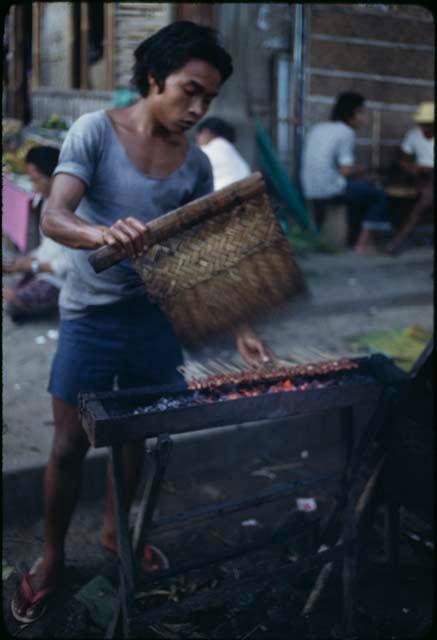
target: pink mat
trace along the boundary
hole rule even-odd
[[[7,176],[3,174],[3,194],[2,217],[2,230],[3,234],[13,241],[20,251],[24,252],[27,246],[28,228],[30,205],[34,197],[34,193],[24,191],[17,186],[11,183]]]

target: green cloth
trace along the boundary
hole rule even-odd
[[[317,235],[317,231],[300,197],[298,192],[292,183],[284,166],[280,160],[267,132],[257,119],[255,122],[255,130],[258,158],[261,168],[278,198],[284,202],[295,221],[310,232]]]
[[[75,598],[85,605],[94,623],[102,628],[106,628],[111,621],[114,613],[114,606],[116,591],[110,582],[104,576],[97,576],[84,586],[79,592],[75,594]]]
[[[382,353],[388,357],[392,358],[397,366],[407,372],[411,370],[414,364],[432,337],[432,333],[417,325],[401,329],[395,329],[383,331],[372,332],[366,335],[356,336],[347,339],[349,346],[354,350],[358,351],[365,350],[371,353]]]
[[[115,108],[124,108],[129,106],[136,102],[140,96],[138,92],[135,92],[128,89],[121,88],[114,91],[112,97],[112,106]]]

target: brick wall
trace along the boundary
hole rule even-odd
[[[359,134],[357,153],[359,160],[368,164],[385,166],[391,162],[404,133],[412,124],[411,117],[418,103],[425,100],[434,100],[434,24],[432,14],[422,7],[395,5],[336,5],[310,4],[309,9],[309,24],[307,44],[307,88],[305,104],[305,128],[329,116],[333,101],[339,92],[348,90],[360,92],[366,97],[367,112],[363,129]]]

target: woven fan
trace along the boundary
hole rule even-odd
[[[134,262],[152,301],[157,302],[170,319],[179,338],[187,346],[194,346],[206,342],[209,338],[274,307],[292,296],[305,290],[303,277],[293,257],[290,245],[273,213],[266,193],[264,180],[259,172],[168,213],[148,224],[150,232],[150,247],[141,258]],[[97,273],[127,257],[120,250],[107,246],[91,254],[89,260]]]

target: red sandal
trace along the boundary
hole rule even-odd
[[[42,561],[40,557],[29,572],[24,577],[18,589],[15,593],[11,601],[11,612],[15,620],[22,623],[29,624],[34,622],[39,619],[45,614],[47,607],[47,601],[50,595],[55,591],[55,587],[47,587],[34,592],[29,582],[29,578],[36,573],[36,569]],[[28,605],[25,614],[18,613],[18,608],[16,600],[17,596],[20,591],[27,601]]]

